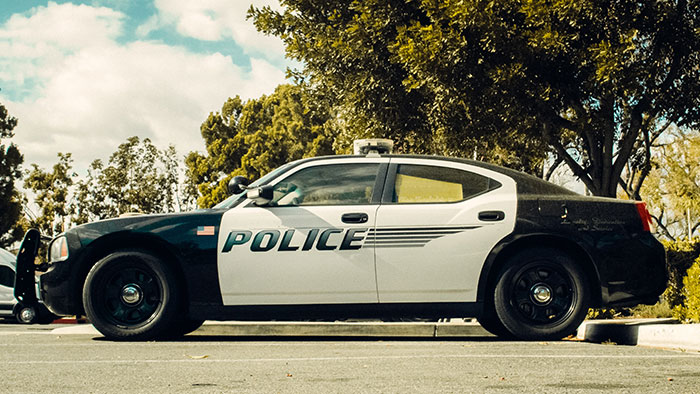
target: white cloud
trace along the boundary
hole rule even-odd
[[[124,15],[106,8],[95,8],[83,5],[61,4],[50,2],[48,6],[32,9],[30,18],[17,14],[12,16],[0,30],[0,80],[21,84],[29,79],[46,77],[52,74],[54,66],[60,63],[66,53],[71,53],[82,48],[107,45],[120,35]]]
[[[56,162],[56,152],[72,152],[75,160],[75,168],[81,172],[96,158],[106,159],[128,136],[150,137],[161,149],[173,142],[182,156],[192,150],[203,150],[203,144],[199,129],[209,112],[218,110],[228,96],[238,94],[247,99],[271,92],[279,84],[284,82],[284,72],[263,59],[252,58],[250,71],[246,71],[235,65],[231,58],[217,53],[208,55],[195,54],[182,47],[173,47],[157,42],[137,41],[120,45],[116,40],[122,28],[123,14],[100,8],[49,3],[47,7],[36,8],[27,16],[13,16],[0,30],[0,48],[11,48],[10,52],[0,49],[0,64],[9,64],[9,70],[0,71],[0,82],[11,80],[36,80],[36,90],[29,98],[12,100],[1,91],[0,100],[19,121],[14,140],[25,155],[25,164],[36,163],[46,168]],[[73,26],[61,27],[68,19]],[[79,14],[62,20],[73,11]],[[24,69],[25,64],[34,66]]]
[[[159,21],[161,25],[173,24],[181,35],[207,41],[215,41],[231,38],[249,54],[260,55],[273,60],[278,60],[284,58],[284,46],[281,40],[276,37],[267,36],[257,31],[252,20],[245,19],[251,4],[257,8],[268,6],[277,10],[282,10],[278,0],[234,0],[201,0],[197,1],[185,0],[155,0],[154,3],[159,13]]]

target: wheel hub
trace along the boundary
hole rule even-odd
[[[122,288],[121,295],[121,300],[128,305],[136,305],[141,301],[143,297],[143,293],[141,289],[138,285],[134,284],[127,284]]]
[[[550,302],[552,298],[552,292],[551,288],[547,285],[543,283],[535,284],[531,289],[531,296],[534,302],[538,304],[546,304]]]
[[[25,323],[29,323],[33,321],[36,316],[36,311],[32,308],[24,308],[20,311],[19,316],[21,321]]]

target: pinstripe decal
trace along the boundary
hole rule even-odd
[[[364,243],[364,246],[373,246],[377,248],[410,247],[422,247],[431,241],[448,235],[457,234],[469,230],[480,228],[482,226],[446,226],[444,227],[420,227],[408,228],[404,227],[396,228],[380,228],[370,229]]]

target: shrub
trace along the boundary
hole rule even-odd
[[[668,241],[664,241],[664,245],[667,255],[667,267],[669,278],[669,285],[663,296],[672,309],[683,304],[683,280],[688,270],[696,259],[700,256],[700,240],[695,239],[690,241],[683,240],[672,242]]]
[[[669,318],[673,317],[672,309],[669,304],[666,300],[662,300],[653,305],[640,305],[630,308],[630,316],[636,318]]]
[[[693,265],[688,269],[687,274],[683,279],[683,284],[684,286],[682,292],[683,298],[683,302],[681,305],[677,305],[673,310],[674,316],[675,317],[682,321],[694,322],[696,323],[700,322],[700,257],[695,260]]]

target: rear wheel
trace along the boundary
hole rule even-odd
[[[555,249],[543,248],[533,248],[514,255],[505,266],[497,281],[494,297],[494,306],[498,319],[509,332],[518,338],[526,340],[545,340],[560,339],[573,333],[583,320],[587,312],[589,303],[588,280],[584,271],[573,258]]]
[[[135,250],[128,250],[111,254],[99,261],[89,272],[83,290],[83,301],[87,317],[99,331],[109,339],[122,340],[147,340],[166,335],[168,330],[176,321],[179,304],[177,282],[172,270],[159,258],[146,252]]]

